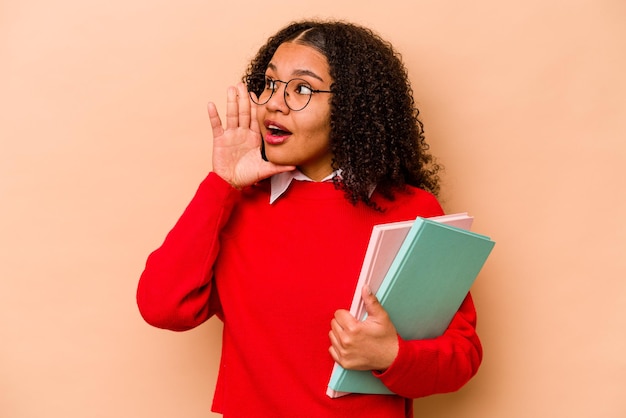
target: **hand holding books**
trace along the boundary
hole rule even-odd
[[[331,330],[329,334],[331,342],[330,353],[333,358],[338,364],[347,369],[360,370],[385,370],[392,364],[397,355],[399,347],[396,329],[385,310],[381,305],[376,296],[371,292],[370,287],[366,284],[360,291],[367,317],[364,321],[357,320],[348,310],[338,310],[331,322]]]
[[[374,226],[350,311],[357,320],[366,320],[368,314],[360,291],[366,284],[376,291],[376,295],[403,339],[414,340],[438,337],[443,333],[464,299],[495,244],[492,240],[485,236],[468,231],[473,219],[465,213],[427,219],[419,217],[415,220]],[[336,362],[328,386],[327,394],[331,397],[339,397],[351,392],[364,393],[392,394],[370,371],[375,369],[346,369]]]

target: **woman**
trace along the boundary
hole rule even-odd
[[[211,102],[208,108],[213,134],[213,168],[160,248],[150,255],[138,286],[138,305],[145,320],[155,326],[179,331],[194,328],[216,314],[224,323],[221,365],[212,409],[229,417],[412,417],[412,398],[457,390],[476,373],[482,358],[482,349],[475,328],[475,309],[469,294],[443,336],[432,340],[406,341],[399,337],[391,321],[372,293],[362,292],[369,318],[360,323],[347,312],[373,225],[443,214],[434,194],[438,193],[438,167],[428,152],[406,70],[392,46],[366,28],[343,22],[302,21],[289,25],[267,41],[250,64],[242,84],[228,88],[225,127]],[[396,395],[350,395],[335,399],[324,395],[334,360],[347,369],[370,370]]]

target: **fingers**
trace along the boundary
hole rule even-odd
[[[360,322],[356,320],[349,311],[344,309],[341,309],[336,311],[332,322],[334,322],[338,328],[351,330]]]
[[[207,109],[212,129],[212,133],[214,138],[218,137],[222,135],[224,131],[222,125],[222,123],[220,118],[216,107],[214,103],[208,102]]]
[[[230,86],[227,90],[227,95],[226,118],[226,129],[235,129],[239,127],[238,100],[237,88]]]
[[[252,98],[248,97],[249,101],[251,120],[250,125],[250,129],[255,132],[259,134],[260,134],[260,129],[257,118],[257,105],[252,103],[251,99]]]
[[[333,347],[342,347],[343,345],[340,338],[339,338],[337,334],[337,330],[333,327],[331,327],[331,331],[329,331],[329,338]]]
[[[238,103],[239,123],[239,127],[250,127],[251,121],[251,109],[250,98],[248,94],[246,86],[242,83],[240,83],[236,86],[237,92]]]
[[[344,347],[345,343],[350,340],[350,335],[355,332],[359,322],[346,310],[338,310],[335,314],[334,318],[331,321],[331,329],[330,334],[333,345],[337,347]]]
[[[334,361],[338,362],[338,363],[342,361],[342,355],[341,353],[345,352],[345,346],[343,340],[345,337],[345,333],[335,318],[331,322],[331,329],[329,332],[329,339],[331,344],[328,350],[330,354]]]
[[[246,86],[242,83],[237,84],[237,86],[228,87],[227,94],[226,125],[226,129],[235,129],[239,127],[247,128],[251,127],[251,122],[252,122],[250,98],[248,94]],[[258,123],[257,125],[257,132],[258,130]]]
[[[337,321],[337,316],[341,316],[342,311],[338,311],[335,318],[331,321],[331,331],[329,331],[330,346],[328,350],[332,358],[344,368],[350,368],[355,364],[354,360],[359,357],[359,351],[355,351],[355,345],[357,342],[354,337],[355,330],[350,328],[350,324],[346,325],[341,325],[341,320],[346,318],[341,318]]]
[[[381,311],[384,311],[378,299],[371,291],[369,286],[367,284],[363,286],[361,295],[364,302],[365,309],[369,317],[375,317],[381,313]]]
[[[336,362],[346,369],[365,370],[384,370],[390,366],[396,357],[399,349],[397,332],[387,313],[379,302],[375,295],[367,287],[363,289],[362,296],[365,303],[368,315],[364,321],[360,321],[355,318],[346,310],[337,310],[331,322],[331,329],[329,333],[330,342],[329,353]]]

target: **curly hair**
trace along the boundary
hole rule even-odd
[[[418,187],[437,195],[439,191],[439,171],[441,167],[429,152],[407,72],[400,56],[391,44],[369,29],[355,24],[339,21],[306,20],[292,23],[279,31],[262,46],[250,63],[243,78],[244,82],[253,74],[264,73],[277,48],[285,42],[292,42],[313,47],[326,57],[333,82],[331,86],[330,149],[333,156],[333,169],[342,169],[341,180],[335,183],[345,191],[347,199],[354,204],[361,201],[370,206],[378,208],[377,204],[370,200],[372,186],[386,199],[393,200],[395,191],[405,190],[407,185]]]

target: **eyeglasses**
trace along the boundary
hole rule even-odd
[[[254,75],[247,77],[246,82],[252,101],[258,105],[262,105],[267,103],[278,89],[278,83],[285,84],[284,95],[285,104],[293,111],[299,111],[305,108],[309,103],[313,94],[322,93],[333,93],[329,90],[321,90],[313,89],[311,85],[303,79],[295,78],[288,81],[276,80],[264,75]],[[251,93],[256,93],[256,96]]]

